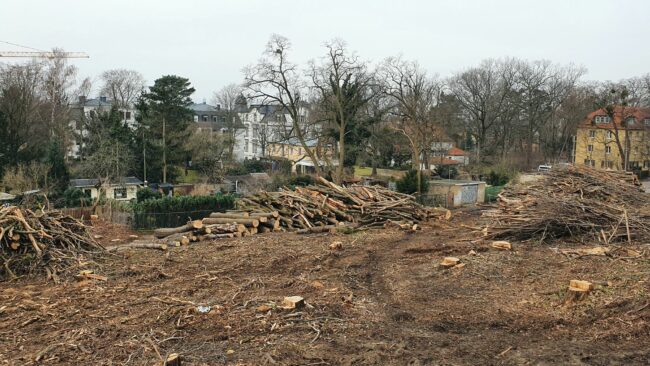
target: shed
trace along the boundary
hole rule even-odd
[[[429,194],[437,196],[442,196],[442,201],[445,202],[447,207],[459,207],[465,205],[472,204],[483,203],[485,199],[485,191],[486,183],[481,181],[459,180],[429,180]]]

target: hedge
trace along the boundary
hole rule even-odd
[[[141,202],[133,203],[132,208],[134,213],[160,213],[183,212],[211,210],[225,210],[234,208],[236,198],[232,195],[217,194],[208,196],[190,196],[166,197],[159,199],[148,199]]]

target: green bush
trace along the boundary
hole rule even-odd
[[[162,193],[153,190],[149,188],[143,188],[138,190],[136,194],[137,200],[137,202],[142,202],[151,199],[161,199],[162,197]]]
[[[70,187],[64,191],[63,196],[64,206],[68,207],[92,206],[92,199],[89,195],[85,194],[83,190],[78,188]]]
[[[498,196],[498,194],[502,191],[503,187],[504,186],[490,186],[485,188],[485,201],[488,202],[493,202],[497,200]]]
[[[412,194],[417,192],[417,170],[409,170],[403,177],[396,182],[396,187],[399,192],[408,194]],[[420,192],[428,192],[428,178],[422,173],[420,188]]]
[[[207,196],[190,196],[166,197],[159,199],[150,199],[135,203],[132,206],[134,213],[157,213],[180,212],[186,212],[208,210],[225,210],[234,208],[235,196],[231,195],[218,193],[218,194]]]
[[[455,166],[451,165],[442,165],[438,167],[437,166],[436,171],[441,178],[446,179],[455,179],[458,175],[458,170]]]
[[[245,175],[251,173],[256,173],[265,172],[271,169],[271,163],[267,161],[257,160],[249,159],[251,160],[246,160],[239,164],[229,167],[226,171],[226,175]]]
[[[287,181],[288,185],[295,186],[306,186],[314,184],[314,179],[312,176],[308,175],[296,175],[298,176],[293,176]]]
[[[502,186],[506,184],[507,184],[510,179],[510,177],[507,173],[503,172],[497,172],[493,170],[491,170],[486,179],[486,183],[493,186]]]

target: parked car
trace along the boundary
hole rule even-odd
[[[552,165],[539,165],[537,171],[540,172],[547,172],[551,170],[552,169]]]

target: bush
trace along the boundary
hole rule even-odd
[[[271,169],[271,163],[267,161],[258,160],[249,159],[251,160],[246,160],[239,164],[229,167],[226,171],[226,175],[245,175],[251,173],[256,173],[265,172]]]
[[[486,179],[486,183],[493,186],[502,186],[506,184],[507,184],[510,179],[510,177],[507,173],[503,172],[497,172],[493,170],[491,170]]]
[[[159,199],[148,199],[141,202],[134,203],[132,207],[135,213],[154,213],[183,212],[233,209],[236,198],[232,195],[226,195],[219,193],[211,196],[190,196],[166,197]]]
[[[403,177],[396,182],[396,187],[399,192],[408,194],[412,194],[417,192],[417,170],[409,170],[404,177]],[[428,192],[428,177],[422,173],[422,177],[420,187],[420,192]]]
[[[160,199],[162,198],[162,194],[149,188],[143,188],[138,190],[136,194],[137,200],[138,203],[143,202],[150,199]]]
[[[308,175],[296,175],[298,176],[293,176],[287,181],[288,185],[295,186],[307,186],[313,184],[314,184],[314,180],[312,176]]]
[[[441,178],[446,179],[455,179],[458,175],[458,170],[455,166],[451,165],[442,165],[438,167],[437,166],[436,171]]]
[[[84,191],[78,188],[70,187],[64,191],[63,196],[63,202],[66,207],[70,207],[91,206],[93,202],[90,196],[84,193]]]

